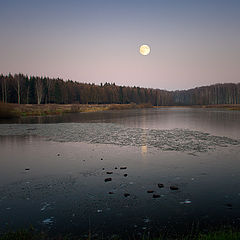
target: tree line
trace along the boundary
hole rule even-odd
[[[120,86],[115,85],[115,83],[107,83],[98,85],[86,83],[81,83],[69,80],[65,81],[58,78],[54,78],[31,76],[23,75],[25,74],[5,75],[0,74],[0,101],[7,103],[30,104],[47,104],[51,103],[60,104],[73,104],[77,103],[84,104],[107,104],[116,103],[120,104],[137,103],[135,104],[150,103],[156,106],[191,105],[229,104],[240,104],[240,83],[234,84],[233,83],[217,84],[187,90],[175,91],[170,91],[157,89],[136,87]]]

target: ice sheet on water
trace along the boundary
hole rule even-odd
[[[121,125],[109,123],[61,123],[57,124],[35,124],[34,129],[29,133],[28,128],[33,128],[33,124],[8,124],[0,125],[0,135],[32,135],[41,136],[53,141],[64,142],[84,142],[96,144],[111,144],[123,146],[134,146],[138,147],[143,146],[154,147],[166,151],[180,151],[192,153],[199,152],[205,152],[216,147],[226,147],[230,145],[240,145],[240,139],[234,139],[223,136],[215,136],[208,133],[186,129],[175,129],[165,130],[153,129],[131,128],[127,128]]]
[[[44,211],[46,210],[46,209],[50,207],[50,203],[45,202],[44,204],[43,202],[41,209],[39,210]]]
[[[55,217],[52,217],[45,219],[41,222],[44,224],[52,224],[53,222],[53,218]]]

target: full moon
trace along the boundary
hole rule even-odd
[[[139,51],[141,54],[145,56],[149,54],[150,52],[150,47],[147,45],[141,45]]]

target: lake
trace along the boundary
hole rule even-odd
[[[0,231],[32,226],[39,230],[52,234],[69,232],[83,236],[90,232],[94,235],[103,236],[118,234],[126,236],[175,231],[183,232],[194,225],[201,229],[224,224],[238,225],[240,220],[240,112],[218,109],[178,108],[162,108],[67,114],[61,116],[33,117],[0,121],[0,216],[1,222]]]

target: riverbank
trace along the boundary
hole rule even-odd
[[[216,108],[230,110],[240,110],[240,104],[234,104],[206,105],[182,106],[153,106],[150,104],[137,104],[133,103],[129,104],[39,104],[41,105],[35,104],[6,104],[0,103],[0,118],[12,118],[17,117],[38,116],[55,115],[59,115],[67,113],[93,112],[105,111],[112,110],[138,109],[147,108],[167,108],[171,107],[202,108]]]
[[[98,240],[102,239],[107,240],[124,240],[118,235],[113,235],[106,238],[102,236],[99,237],[93,234],[89,233],[89,235],[85,237],[74,236],[70,234],[63,236],[62,235],[50,236],[42,232],[38,233],[33,229],[28,230],[19,230],[15,232],[10,232],[0,235],[0,240]],[[149,237],[149,233],[141,237],[127,237],[128,240],[240,240],[240,231],[236,230],[228,229],[226,230],[212,231],[208,233],[192,233],[185,235],[178,235],[170,237],[165,234],[161,236],[153,238]]]
[[[94,105],[86,104],[39,104],[41,105],[33,104],[5,104],[1,103],[0,106],[0,118],[11,118],[18,117],[35,116],[58,115],[60,115],[66,113],[70,113],[91,112],[95,112],[113,110],[135,109],[146,108],[150,108],[154,107],[150,104],[137,104],[133,103],[129,104],[92,104]]]
[[[156,108],[163,108],[176,107],[183,108],[183,107],[190,108],[188,107],[195,108],[216,108],[228,110],[240,110],[240,104],[215,104],[211,105],[191,105],[179,106],[181,105],[177,106],[153,106]]]

